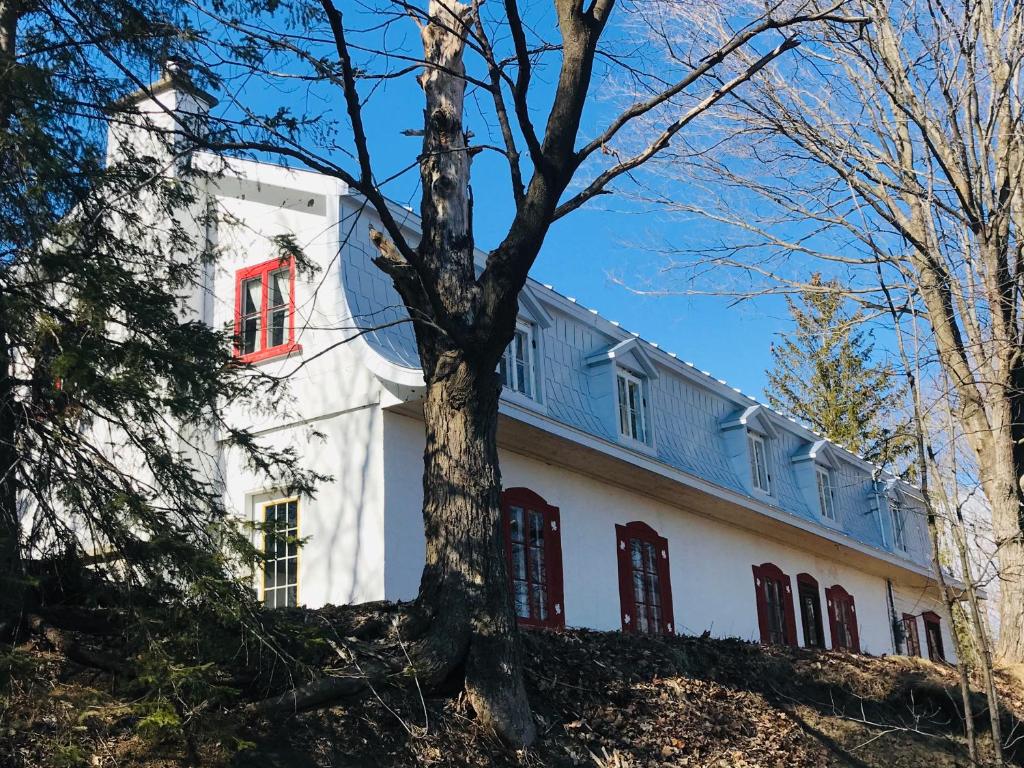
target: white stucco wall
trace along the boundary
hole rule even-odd
[[[295,284],[295,340],[302,349],[257,363],[260,372],[287,378],[285,397],[268,409],[231,407],[228,418],[236,425],[249,428],[263,445],[275,449],[294,448],[304,469],[330,476],[318,485],[315,496],[299,499],[299,536],[306,540],[299,554],[298,603],[313,606],[384,599],[383,442],[379,382],[362,362],[360,345],[342,342],[352,324],[343,301],[337,258],[337,238],[328,195],[224,179],[212,192],[218,220],[210,235],[219,256],[211,271],[205,303],[205,318],[216,328],[230,327],[234,320],[237,271],[282,256],[272,238],[288,234],[320,270],[312,274],[298,273]],[[290,495],[272,480],[257,476],[245,465],[239,451],[227,451],[220,457],[226,504],[242,520],[252,521],[262,514],[262,503]]]
[[[708,629],[715,636],[757,640],[759,636],[751,565],[773,562],[791,577],[795,590],[797,573],[806,572],[818,580],[823,612],[825,608],[824,588],[840,583],[855,598],[862,651],[878,655],[893,652],[885,580],[822,556],[662,503],[610,483],[504,450],[500,453],[504,487],[526,486],[560,509],[561,516],[566,625],[612,630],[621,628],[614,525],[643,520],[668,539],[675,619],[679,632],[696,635]],[[423,538],[420,516],[423,425],[413,418],[387,412],[383,413],[386,522],[385,590],[389,599],[407,599],[415,596],[423,560]],[[924,595],[917,596],[930,607],[944,617],[945,613]],[[823,621],[827,647],[832,645],[827,618]],[[804,643],[797,607],[798,641]],[[946,642],[947,658],[952,658],[952,641]]]

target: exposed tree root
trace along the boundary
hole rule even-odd
[[[527,700],[521,681],[509,673],[506,680],[493,676],[493,665],[487,663],[493,654],[519,653],[504,646],[513,641],[506,635],[481,635],[443,621],[429,621],[419,605],[376,603],[332,608],[325,620],[328,639],[346,666],[339,672],[319,678],[248,705],[248,711],[264,716],[291,714],[330,706],[385,686],[417,686],[427,694],[449,694],[456,690],[465,690],[481,725],[495,731],[512,747],[521,748],[534,742],[536,730],[529,708],[520,705]]]
[[[42,637],[57,651],[78,664],[114,674],[125,676],[131,674],[131,667],[122,660],[114,656],[87,648],[80,643],[67,631],[47,623],[40,615],[30,615],[27,624],[32,633]]]

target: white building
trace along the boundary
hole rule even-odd
[[[693,366],[626,331],[548,286],[530,282],[522,294],[519,331],[502,367],[506,379],[499,429],[506,523],[517,610],[525,625],[690,633],[886,654],[902,650],[894,624],[908,627],[913,652],[951,659],[949,624],[933,581],[927,532],[917,491]],[[250,472],[230,451],[219,456],[229,505],[253,521],[271,520],[308,541],[300,550],[282,547],[275,565],[256,578],[257,587],[271,605],[411,599],[417,593],[424,547],[420,510],[423,436],[419,405],[424,390],[411,328],[390,282],[373,264],[367,228],[380,225],[365,202],[333,178],[252,161],[231,161],[227,173],[206,191],[220,221],[205,234],[221,254],[190,306],[215,327],[233,326],[240,339],[240,354],[268,373],[289,377],[292,402],[286,413],[236,413],[231,416],[268,442],[301,450],[308,467],[332,476],[313,498],[289,498]],[[314,275],[298,274],[293,259],[274,244],[277,236],[290,235],[320,270]],[[181,99],[165,86],[157,97],[202,111],[202,100]],[[396,205],[395,216],[415,233],[417,217]]]

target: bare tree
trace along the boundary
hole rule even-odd
[[[231,49],[230,59],[244,62],[247,74],[290,82],[328,82],[335,87],[328,99],[342,106],[312,121],[246,113],[243,131],[209,144],[218,151],[265,152],[339,178],[366,198],[383,225],[370,235],[378,250],[376,265],[390,276],[412,319],[426,387],[424,410],[426,437],[423,480],[426,559],[418,598],[404,628],[419,681],[433,687],[464,668],[466,690],[477,715],[515,747],[530,744],[536,730],[524,689],[499,524],[500,479],[496,435],[500,383],[494,370],[514,331],[520,290],[552,224],[609,189],[610,184],[662,152],[688,124],[782,54],[798,46],[802,27],[819,20],[847,21],[838,3],[799,0],[756,9],[727,4],[740,24],[727,39],[708,46],[694,25],[693,57],[675,67],[647,69],[603,39],[627,40],[628,24],[608,34],[616,0],[554,0],[545,8],[504,0],[487,16],[481,3],[435,0],[420,4],[383,1],[350,26],[332,0],[289,7],[294,27],[279,13],[271,20],[213,18],[233,33],[211,44]],[[424,98],[410,107],[409,121],[422,119],[422,146],[408,164],[419,171],[420,238],[412,241],[395,218],[385,196],[383,174],[364,126],[380,84],[416,74]],[[508,227],[477,272],[470,186],[471,158],[485,150],[505,157],[511,212]],[[595,64],[599,59],[637,84],[644,93],[587,138],[581,128],[586,107],[596,99]],[[483,112],[480,123],[496,125],[497,144],[473,146],[465,114],[468,88]],[[657,113],[662,117],[638,149],[617,144],[620,132],[639,118]],[[410,50],[395,42],[412,23],[418,28],[421,50]],[[289,705],[331,698],[322,688],[285,697]],[[330,138],[322,126],[329,121],[342,139]],[[344,694],[354,686],[333,684],[331,691]],[[293,66],[286,72],[275,67],[290,56]],[[351,165],[335,160],[340,152],[353,159]]]
[[[679,256],[676,265],[729,266],[754,280],[733,290],[743,294],[803,289],[808,262],[821,269],[823,260],[848,284],[847,295],[885,312],[874,273],[880,269],[887,284],[912,286],[893,299],[898,316],[912,310],[927,320],[936,362],[952,384],[963,434],[976,456],[982,486],[991,506],[1001,580],[998,661],[1024,662],[1024,539],[1021,528],[1024,497],[1024,322],[1021,315],[1021,227],[1024,222],[1022,91],[1020,70],[1024,49],[1024,8],[1020,3],[953,0],[859,0],[847,9],[871,20],[857,31],[825,22],[799,54],[766,69],[718,113],[727,133],[743,134],[744,155],[706,142],[677,157],[714,174],[720,200],[703,205],[673,204],[677,210],[704,215],[733,229],[732,240],[709,253]]]

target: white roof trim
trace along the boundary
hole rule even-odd
[[[587,366],[592,366],[609,361],[618,362],[629,359],[630,354],[642,370],[643,374],[650,380],[658,379],[658,371],[647,353],[643,350],[643,343],[636,337],[632,337],[616,344],[606,349],[587,356],[584,361]]]
[[[527,283],[523,288],[518,297],[521,315],[538,327],[544,329],[551,327],[554,321],[535,290]]]
[[[775,439],[778,435],[778,430],[772,422],[770,410],[759,404],[744,408],[732,413],[720,422],[720,427],[723,431],[741,427],[762,433],[766,436]]]
[[[811,461],[828,468],[835,470],[839,469],[839,460],[838,451],[833,444],[826,440],[820,440],[807,443],[798,450],[792,457],[792,463]]]

